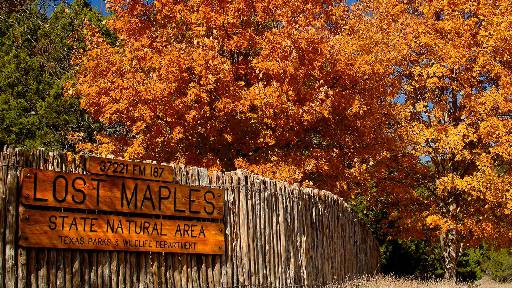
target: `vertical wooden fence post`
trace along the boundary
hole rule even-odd
[[[0,266],[0,288],[23,287],[175,287],[183,288],[196,287],[226,287],[249,285],[253,287],[303,285],[310,286],[324,282],[329,283],[365,273],[374,273],[378,269],[379,257],[378,247],[369,230],[357,219],[343,200],[329,192],[306,189],[254,175],[241,171],[223,173],[215,172],[209,175],[207,169],[171,164],[177,183],[225,188],[224,199],[225,254],[220,256],[152,253],[79,251],[54,249],[26,249],[17,245],[19,172],[21,167],[31,167],[79,173],[85,173],[83,157],[67,158],[64,153],[43,150],[31,151],[7,149],[0,153]]]

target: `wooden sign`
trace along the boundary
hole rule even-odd
[[[46,211],[24,209],[20,206],[20,236],[19,245],[26,247],[64,248],[75,249],[114,250],[164,252],[211,254],[224,254],[224,227],[222,223],[198,222],[179,220],[171,220],[127,217],[108,215],[86,214]]]
[[[22,170],[21,203],[30,205],[100,210],[149,214],[168,215],[200,218],[223,219],[224,190],[216,188],[200,187],[182,185],[165,182],[106,176],[76,174],[26,168]]]
[[[94,157],[89,157],[86,162],[86,169],[87,173],[106,175],[143,179],[156,180],[166,182],[170,182],[174,181],[174,174],[172,167],[168,166],[152,164],[140,162]]]

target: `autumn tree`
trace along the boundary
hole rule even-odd
[[[378,204],[397,207],[392,216],[399,225],[402,236],[410,237],[415,229],[417,233],[428,231],[439,236],[445,259],[446,278],[454,279],[456,262],[462,248],[479,244],[483,241],[493,245],[510,245],[512,238],[511,226],[512,220],[512,172],[510,168],[512,157],[512,47],[509,43],[512,39],[512,1],[366,1],[363,6],[371,26],[391,41],[375,42],[376,47],[393,46],[393,39],[402,44],[396,49],[384,49],[392,54],[394,71],[388,80],[398,84],[400,89],[391,101],[395,103],[394,116],[395,135],[402,145],[402,156],[409,155],[421,160],[415,167],[423,167],[416,180],[412,177],[397,179],[380,177],[381,181],[375,181],[376,189],[385,200]],[[398,179],[406,185],[394,185]]]
[[[374,54],[366,39],[369,33],[355,34],[363,26],[364,14],[351,11],[347,5],[337,2],[307,0],[297,1],[153,1],[118,1],[110,1],[112,16],[107,23],[120,40],[115,44],[109,43],[90,28],[89,50],[78,57],[82,64],[75,92],[82,97],[82,106],[94,117],[109,126],[107,133],[98,134],[98,143],[83,144],[83,148],[106,154],[163,161],[174,161],[226,170],[244,168],[262,174],[292,181],[307,182],[346,195],[363,180],[358,176],[373,161],[387,157],[395,139],[389,128],[390,104],[386,99],[396,94],[396,89],[388,87],[388,77],[393,71],[390,53]]]
[[[108,127],[107,133],[99,134],[97,143],[84,143],[83,148],[126,157],[180,162],[226,170],[244,168],[263,174],[314,185],[348,196],[361,192],[374,207],[387,210],[399,238],[425,238],[438,236],[444,249],[446,278],[454,278],[456,260],[461,248],[485,241],[496,245],[510,243],[512,196],[509,167],[511,158],[510,59],[510,3],[487,1],[421,1],[375,0],[361,1],[349,7],[338,2],[312,1],[116,1],[110,3],[112,14],[107,26],[118,36],[118,42],[107,41],[93,27],[89,27],[88,50],[77,57],[81,66],[74,93],[82,96],[82,107]]]

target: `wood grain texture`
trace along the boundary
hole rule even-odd
[[[0,288],[5,288],[5,260],[4,262],[5,256],[5,241],[3,241],[5,233],[6,227],[6,212],[5,208],[7,191],[6,182],[7,175],[3,167],[8,167],[4,157],[1,157],[0,176],[0,239],[3,239],[0,242]]]
[[[166,165],[159,165],[145,162],[121,160],[122,159],[117,159],[94,157],[88,157],[86,163],[86,172],[92,174],[105,175],[152,180],[156,180],[164,182],[174,182],[174,172],[172,166]]]
[[[28,282],[27,275],[27,249],[19,249],[18,252],[18,288],[22,288],[27,287]]]
[[[187,217],[221,219],[223,215],[223,189],[202,187],[116,177],[87,175],[28,168],[22,170],[21,203],[29,205],[59,207],[108,211],[140,213]]]
[[[17,172],[12,168],[7,175],[7,188],[6,211],[6,230],[5,243],[6,251],[5,255],[6,271],[6,275],[5,279],[6,287],[17,287],[17,279],[16,275],[17,269],[17,245],[16,241],[17,223],[16,193],[18,181],[18,177]]]
[[[151,219],[108,215],[90,215],[86,214],[35,210],[20,208],[20,245],[27,247],[37,247],[104,250],[116,250],[189,253],[210,254],[222,254],[224,250],[224,228],[222,223],[198,222],[179,220]]]
[[[183,252],[177,253],[91,250],[21,247],[16,240],[18,235],[12,231],[20,230],[18,217],[12,222],[12,207],[15,215],[19,215],[17,203],[22,201],[20,190],[8,187],[8,175],[10,171],[14,172],[10,184],[22,181],[18,178],[23,167],[64,171],[54,173],[69,173],[84,176],[86,157],[70,157],[62,153],[44,150],[28,151],[11,149],[0,152],[0,158],[2,162],[0,188],[0,233],[2,238],[10,241],[0,243],[0,253],[4,253],[0,266],[0,287],[118,287],[222,287],[251,284],[255,287],[265,287],[283,285],[301,285],[312,286],[331,281],[336,281],[375,272],[380,261],[378,247],[369,230],[357,219],[343,200],[328,192],[304,188],[253,175],[244,171],[208,173],[206,169],[173,164],[167,165],[173,172],[173,183],[146,179],[134,181],[180,185],[198,184],[206,188],[213,187],[222,190],[223,219],[204,219],[197,223],[213,222],[218,225],[223,220],[226,229],[224,241],[219,242],[224,249],[224,255],[191,255]],[[65,208],[45,208],[41,206],[26,206],[40,213],[71,213]],[[114,217],[103,215],[93,207],[85,209],[73,206],[75,214],[84,215],[76,211],[84,211],[88,217]],[[10,262],[11,270],[7,271],[6,255],[14,255],[15,262]],[[111,179],[135,180],[125,177],[86,175]],[[68,197],[79,196],[73,187],[69,186]],[[149,216],[148,211],[136,215],[147,214],[151,221],[160,221],[157,216]],[[62,197],[63,190],[57,189],[57,197]],[[185,217],[175,221],[189,222]],[[137,195],[143,198],[145,190]]]

